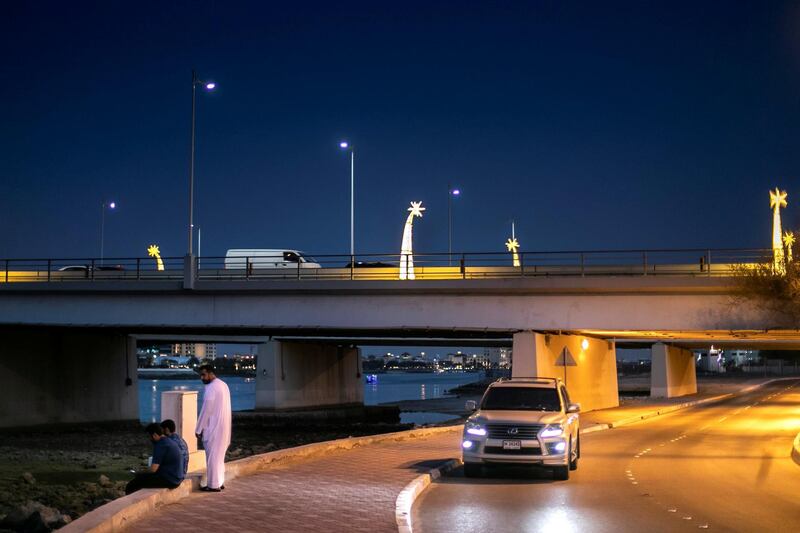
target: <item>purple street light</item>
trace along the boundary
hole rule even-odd
[[[460,195],[460,190],[458,189],[453,189],[452,191],[452,195],[456,196]]]
[[[207,90],[211,90],[215,89],[216,85],[214,82],[210,82],[206,83],[205,87]]]
[[[116,203],[112,201],[108,205],[110,209],[115,209],[116,207]]]
[[[340,148],[341,148],[345,149],[349,147],[349,143],[347,141],[343,141],[339,143]]]

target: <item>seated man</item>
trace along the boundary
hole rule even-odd
[[[184,477],[188,470],[189,458],[188,446],[185,440],[180,435],[176,433],[176,425],[174,421],[170,419],[167,419],[161,422],[161,427],[165,436],[174,441],[180,450],[183,462],[183,469]]]
[[[153,444],[153,453],[151,466],[149,472],[137,473],[134,479],[129,482],[126,487],[126,494],[130,494],[142,488],[175,488],[184,480],[183,460],[176,442],[164,436],[160,424],[152,423],[147,426],[145,430]]]

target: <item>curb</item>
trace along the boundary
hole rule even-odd
[[[92,533],[113,533],[121,531],[143,516],[147,515],[165,505],[174,503],[199,490],[201,473],[190,474],[177,489],[143,489],[133,494],[119,498],[86,514],[59,530],[65,533],[87,532]],[[226,482],[261,471],[275,463],[282,463],[301,460],[341,450],[347,450],[366,445],[389,441],[399,441],[409,439],[426,437],[430,435],[460,430],[461,425],[417,429],[362,437],[353,437],[304,445],[257,455],[226,463]]]
[[[396,500],[395,509],[395,516],[399,533],[412,533],[411,518],[411,510],[414,503],[418,496],[429,486],[431,482],[439,478],[450,471],[462,465],[461,459],[451,459],[439,467],[432,469],[416,478],[401,491]]]

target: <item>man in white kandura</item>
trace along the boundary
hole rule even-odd
[[[226,451],[231,441],[231,404],[229,388],[222,380],[216,377],[213,365],[205,364],[200,367],[200,377],[205,386],[204,397],[201,411],[198,419],[196,431],[197,437],[202,437],[203,445],[207,458],[206,485],[201,490],[211,492],[218,492],[224,488],[225,467],[224,463]]]

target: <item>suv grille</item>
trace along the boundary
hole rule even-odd
[[[536,439],[539,431],[544,425],[527,425],[505,424],[487,424],[488,438],[499,439],[512,439],[531,440]]]

